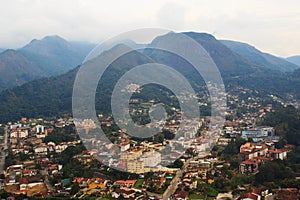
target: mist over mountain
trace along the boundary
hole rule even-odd
[[[299,66],[300,66],[300,56],[293,56],[286,58],[286,60]]]
[[[34,79],[39,78],[46,75],[40,68],[31,61],[24,56],[18,52],[14,50],[6,50],[0,54],[0,90],[1,90],[15,86],[21,85],[24,83]]]
[[[261,55],[260,51],[252,49],[253,54],[244,53],[246,56],[239,54],[211,35],[204,33],[186,32],[185,34],[192,38],[197,42],[202,45],[213,59],[220,71],[226,88],[235,85],[262,91],[266,94],[275,94],[283,97],[292,95],[296,98],[300,99],[300,80],[298,75],[300,70],[293,72],[285,72],[296,66],[286,61],[282,62],[280,58],[275,58],[270,55]],[[76,68],[62,75],[33,81],[12,89],[4,91],[0,93],[0,122],[5,122],[11,120],[17,120],[21,117],[55,116],[64,113],[71,113],[72,91],[75,78],[78,68]],[[188,79],[193,87],[200,88],[204,85],[203,79],[187,61],[171,53],[158,50],[149,50],[145,49],[144,54],[134,51],[124,57],[117,59],[105,72],[98,85],[96,96],[96,110],[110,112],[110,97],[115,84],[123,74],[135,66],[150,62],[155,62],[167,65],[173,67]],[[33,52],[34,49],[40,48],[40,54],[44,56],[48,55],[52,58],[58,55],[53,56],[54,52],[61,50],[59,47],[55,47],[54,42],[62,45],[62,49],[72,48],[72,44],[66,43],[60,38],[46,38],[47,42],[54,46],[45,50],[40,46],[41,42],[35,40],[25,48],[27,52]],[[170,33],[154,39],[150,44],[153,46],[160,42],[165,42],[168,37],[172,37],[176,38],[176,33]],[[287,63],[287,70],[280,65],[273,64],[271,69],[271,61],[275,62],[277,59],[282,63]],[[103,54],[113,54],[116,48],[113,48]],[[22,56],[23,59],[30,63],[28,57]],[[153,92],[150,90],[146,93],[149,97]],[[258,59],[250,58],[255,56],[257,54]],[[36,61],[33,65],[39,67]],[[94,60],[101,58],[102,54]]]
[[[252,73],[256,70],[256,66],[251,63],[241,56],[232,51],[224,45],[213,36],[206,33],[187,32],[182,34],[184,34],[192,38],[204,48],[209,54],[212,58],[219,69],[222,75],[222,76],[229,77],[237,76],[239,75]],[[181,65],[178,61],[178,56],[171,56],[173,55],[164,56],[162,52],[154,52],[146,53],[156,61],[165,64],[172,66],[177,66],[182,68],[186,68],[186,64]],[[177,33],[170,33],[165,35],[155,38],[152,42],[150,46],[154,46],[158,43],[162,43],[170,37],[177,37],[180,35]]]
[[[95,46],[92,44],[81,42],[69,42],[62,38],[58,36],[47,36],[40,40],[33,40],[28,44],[22,48],[18,50],[18,51],[42,69],[46,74],[51,75],[57,75],[65,72],[81,64],[81,63],[86,56],[92,49]]]
[[[7,89],[14,87],[35,79],[62,74],[72,69],[81,64],[87,54],[94,48],[94,44],[83,42],[69,42],[58,36],[48,36],[40,40],[33,39],[30,43],[19,49],[13,50],[3,51],[0,57],[1,69],[0,90]]]
[[[254,47],[248,44],[234,41],[226,40],[221,40],[221,42],[233,51],[247,59],[254,64],[258,65],[258,66],[274,70],[282,71],[283,72],[290,72],[300,67],[298,65],[282,58],[277,57],[267,53],[262,52]]]
[[[59,76],[40,79],[25,84],[19,87],[16,87],[10,90],[3,91],[0,95],[0,102],[4,102],[0,106],[0,121],[7,121],[20,118],[20,116],[26,116],[30,117],[39,116],[55,116],[64,113],[71,113],[73,85],[79,66],[69,72]],[[134,51],[129,54],[116,60],[104,74],[98,85],[98,88],[96,95],[96,109],[99,110],[110,111],[110,99],[114,86],[123,74],[135,66],[138,65],[151,62],[151,60],[139,52]],[[114,54],[117,49],[112,49],[104,54]],[[102,54],[94,59],[101,59]],[[100,87],[103,90],[99,90]]]
[[[0,53],[1,53],[6,50],[4,48],[0,48]]]

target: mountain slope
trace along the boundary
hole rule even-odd
[[[17,120],[21,117],[55,116],[64,113],[71,113],[71,107],[72,89],[77,70],[77,68],[57,77],[45,78],[28,83],[10,90],[5,91],[0,93],[0,122],[6,122],[10,120]],[[273,93],[274,94],[285,95],[292,94],[300,99],[300,80],[291,73],[283,73],[276,70],[272,70],[258,66],[234,52],[210,35],[197,33],[185,33],[201,44],[208,52],[212,57],[220,70],[225,84],[227,86],[233,85],[256,89],[263,91],[267,94]],[[145,52],[148,57],[138,52],[133,52],[128,56],[117,59],[103,75],[98,85],[98,89],[96,95],[96,109],[106,112],[110,112],[110,97],[115,84],[125,72],[129,70],[134,66],[153,61],[171,66],[187,77],[193,86],[202,85],[201,78],[185,60],[166,52],[149,50]],[[154,39],[153,44],[164,40],[171,35],[165,35]],[[104,53],[98,57],[104,56],[104,54],[114,54],[114,48]]]
[[[74,42],[69,42],[58,36],[48,36],[40,40],[33,40],[28,44],[22,48],[18,50],[18,51],[38,66],[42,70],[48,75],[56,75],[61,74],[81,64],[86,55],[91,51],[94,45],[86,43]]]
[[[300,66],[300,56],[294,56],[286,58],[286,60],[299,66]]]
[[[220,42],[213,37],[212,35],[204,33],[187,32],[182,34],[184,34],[192,38],[204,48],[209,54],[212,58],[219,69],[221,74],[224,79],[248,75],[255,72],[259,70],[255,65],[247,60],[241,56],[232,51]],[[192,79],[197,82],[197,81],[203,79],[197,75],[198,73],[192,69],[193,67],[188,63],[182,59],[175,55],[173,55],[164,51],[156,50],[146,50],[145,53],[154,60],[160,63],[168,65],[174,67],[190,79]],[[172,41],[177,39],[175,38],[181,36],[177,33],[168,33],[168,34],[155,38],[149,46],[155,47],[160,43],[162,44],[167,43],[171,40]]]
[[[0,48],[0,53],[4,52],[5,50],[6,49]]]
[[[14,50],[6,50],[0,54],[0,90],[12,87],[18,85],[20,85],[31,80],[39,78],[45,76],[45,75],[42,70],[41,70],[33,63],[25,57],[16,51]]]
[[[21,116],[32,117],[42,116],[40,117],[55,116],[64,113],[71,113],[73,85],[78,68],[78,67],[65,74],[55,77],[45,78],[27,83],[19,87],[4,91],[0,93],[0,103],[0,122],[6,122],[12,120],[18,120]],[[98,88],[105,88],[105,90],[97,90],[96,97],[96,109],[103,111],[110,111],[110,104],[108,105],[114,86],[123,74],[133,67],[138,65],[151,62],[151,60],[138,52],[132,52],[125,57],[121,57],[112,63],[108,70],[103,75],[98,85]],[[108,56],[115,53],[114,48],[111,51],[105,52]],[[94,59],[100,59],[102,55],[101,55]]]
[[[8,89],[22,84],[29,81],[42,77],[47,77],[62,74],[72,69],[81,64],[87,54],[94,48],[93,44],[82,42],[69,42],[57,36],[48,36],[40,40],[34,40],[22,48],[17,50],[10,50],[1,53],[0,60],[2,70],[0,76],[0,90]]]
[[[187,32],[186,35],[192,38],[202,45],[210,55],[211,56],[221,72],[223,76],[227,74],[223,74],[225,73],[229,73],[229,75],[238,75],[251,73],[256,71],[257,67],[238,54],[233,51],[219,41],[215,39],[212,35],[204,33]]]
[[[286,60],[272,55],[267,53],[264,53],[260,51],[254,47],[248,44],[239,42],[226,40],[222,40],[221,42],[233,51],[242,56],[246,58],[253,63],[259,66],[264,67],[270,69],[286,72],[292,71],[298,68],[298,66],[294,64],[289,62]]]

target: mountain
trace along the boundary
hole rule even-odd
[[[4,52],[5,50],[6,49],[0,48],[0,53]]]
[[[296,65],[282,58],[277,57],[267,53],[262,52],[254,47],[248,44],[239,42],[226,40],[222,40],[221,42],[233,51],[240,55],[244,57],[256,65],[270,69],[276,70],[284,72],[290,72],[298,68],[300,68]]]
[[[229,77],[252,73],[256,70],[256,66],[251,63],[247,60],[241,56],[232,51],[224,45],[213,36],[209,34],[204,33],[188,32],[182,34],[184,34],[192,38],[202,46],[209,54],[212,58],[219,69],[223,77],[229,76]],[[153,52],[146,52],[151,58],[164,64],[172,66],[176,66],[184,68],[183,73],[186,69],[186,64],[182,64],[178,63],[178,56],[173,55],[169,54],[165,56],[163,52],[159,51]],[[176,37],[176,33],[168,33],[168,34],[155,38],[150,45],[155,47],[158,43],[165,43],[172,41],[172,36]]]
[[[214,36],[204,33],[186,32],[185,34],[192,38],[197,42],[202,45],[212,58],[219,69],[224,83],[227,88],[232,85],[246,87],[244,88],[256,89],[264,92],[265,93],[272,93],[277,95],[284,96],[289,93],[294,95],[296,97],[300,97],[297,87],[299,81],[290,73],[283,73],[280,71],[273,69],[267,68],[257,64],[251,60],[246,58],[224,45],[222,41],[217,40]],[[164,52],[156,51],[150,52],[146,54],[156,61],[173,67],[188,78],[192,83],[198,83],[202,81],[202,79],[195,70],[191,70],[192,67],[187,63],[179,59],[178,56],[174,56]],[[168,37],[176,36],[176,33],[170,33],[165,35],[157,37],[152,41],[152,45],[156,47],[155,43],[164,42],[169,42]],[[193,86],[198,87],[194,84]]]
[[[0,80],[0,90],[8,89],[38,78],[59,75],[64,73],[72,69],[81,64],[81,63],[90,51],[94,48],[94,44],[83,42],[69,42],[58,36],[48,36],[40,40],[33,40],[22,48],[15,50],[7,50],[1,53],[0,58],[1,69]]]
[[[14,50],[6,50],[0,54],[0,90],[23,84],[24,83],[34,79],[40,78],[46,75],[42,70],[29,60],[21,54],[18,52]]]
[[[22,116],[32,117],[41,116],[45,117],[50,116],[54,116],[66,113],[71,113],[72,103],[72,98],[73,86],[78,67],[64,74],[54,77],[50,77],[32,81],[21,86],[8,90],[6,90],[0,93],[0,121],[3,122],[13,120],[18,120]],[[110,97],[115,85],[122,75],[133,67],[138,65],[151,62],[149,58],[135,51],[122,57],[113,62],[109,69],[104,73],[98,85],[98,88],[105,88],[105,90],[97,90],[96,97],[96,108],[106,111],[110,111]],[[109,56],[117,52],[120,47],[116,47],[109,51],[102,54],[94,59],[95,62],[103,56]]]
[[[81,63],[90,51],[93,49],[94,45],[92,44],[81,42],[69,42],[62,38],[58,36],[47,36],[40,40],[34,39],[28,44],[22,48],[17,51],[19,52],[34,63],[49,76],[61,74],[68,71],[81,64]]]
[[[300,66],[300,56],[294,56],[286,58],[286,60],[299,66]]]
[[[250,60],[240,55],[233,51],[221,42],[215,39],[212,35],[201,33],[188,32],[183,34],[188,35],[204,47],[214,60],[222,75],[226,88],[232,85],[255,89],[262,91],[266,94],[277,94],[283,96],[292,94],[296,97],[300,99],[300,79],[294,74],[300,70],[297,70],[293,73],[284,73],[257,65]],[[4,91],[0,93],[0,122],[6,122],[12,120],[17,120],[21,117],[40,117],[55,116],[65,113],[71,113],[72,93],[72,89],[74,81],[78,68],[76,68],[62,75],[33,81],[12,89]],[[116,60],[105,72],[98,84],[98,88],[96,94],[96,110],[100,110],[106,112],[110,112],[110,98],[115,84],[125,73],[133,67],[145,63],[156,62],[168,65],[173,67],[188,79],[193,87],[201,88],[203,82],[200,76],[187,61],[170,53],[157,50],[145,50],[144,54],[134,51],[127,55]],[[176,38],[176,33],[169,34],[157,37],[150,43],[154,46],[161,42],[169,42],[170,37]],[[94,58],[95,62],[103,56],[108,55],[114,55],[116,49],[121,47],[117,46]],[[158,91],[148,90],[145,95],[155,95]]]

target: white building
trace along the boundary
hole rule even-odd
[[[10,133],[10,138],[24,138],[28,137],[28,130],[26,129],[15,129],[17,130],[12,130]]]
[[[38,146],[34,148],[34,152],[37,154],[45,154],[46,156],[48,149],[46,145],[44,146]]]
[[[67,144],[60,144],[55,146],[55,151],[58,153],[60,153],[64,151],[68,146]]]
[[[36,128],[36,133],[38,134],[45,133],[45,127],[42,125],[38,125],[34,128]]]
[[[158,166],[161,161],[161,154],[159,152],[151,151],[153,152],[148,152],[144,153],[140,159],[141,160],[144,162],[144,166],[147,167],[153,167]]]

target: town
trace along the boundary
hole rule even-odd
[[[255,91],[239,88],[239,92],[251,97],[242,99],[233,92],[227,95],[228,105],[226,112],[226,121],[224,125],[212,131],[208,128],[210,117],[203,117],[199,120],[184,121],[183,136],[175,139],[180,121],[180,111],[172,116],[164,126],[162,132],[150,138],[139,140],[127,134],[125,130],[119,130],[110,116],[99,115],[101,127],[105,132],[110,141],[105,141],[92,134],[85,138],[79,137],[75,130],[83,128],[87,133],[97,129],[96,125],[90,118],[77,122],[69,116],[59,118],[21,119],[17,122],[11,122],[1,125],[1,160],[0,164],[1,174],[1,195],[11,199],[16,198],[43,198],[47,197],[83,199],[216,199],[267,199],[298,199],[299,193],[296,182],[288,183],[286,188],[260,184],[253,185],[254,179],[259,179],[260,169],[272,161],[285,161],[295,146],[291,144],[277,145],[281,140],[281,136],[277,134],[275,127],[258,124],[269,113],[275,112],[275,106],[287,107],[288,105],[278,98],[270,95],[271,100],[263,103],[262,99],[254,95]],[[139,103],[141,99],[135,98],[131,112],[144,112],[144,108],[138,108],[137,104],[147,106],[154,104],[153,100],[146,103]],[[113,146],[119,147],[118,156],[114,157]],[[296,177],[291,175],[291,181],[300,177],[295,171]],[[159,122],[155,126],[162,126]]]

